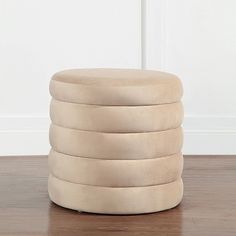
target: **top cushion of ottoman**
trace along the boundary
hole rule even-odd
[[[83,104],[104,105],[153,105],[178,102],[181,99],[183,91],[181,81],[174,75],[163,72],[146,70],[126,69],[73,69],[71,70],[67,70],[56,73],[52,78],[50,85],[50,92],[53,97],[58,100]]]

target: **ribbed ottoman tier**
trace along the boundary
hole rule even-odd
[[[139,106],[107,106],[87,105],[64,102],[53,99],[51,103],[50,110],[52,122],[60,126],[81,130],[103,132],[120,132],[124,133],[131,132],[143,132],[160,131],[170,129],[174,129],[178,127],[182,124],[183,114],[183,107],[181,102],[161,105]]]
[[[61,101],[93,105],[138,105],[136,106],[145,105],[154,105],[172,103],[180,101],[183,93],[182,85],[179,79],[175,76],[171,74],[162,72],[143,70],[144,71],[138,70],[106,69],[74,69],[72,70],[66,70],[55,74],[52,79],[50,85],[50,92],[53,98]]]
[[[94,158],[107,159],[135,159],[154,158],[162,156],[165,156],[180,152],[183,139],[182,128],[179,128],[155,132],[133,133],[107,133],[70,129],[55,125],[51,125],[50,130],[50,144],[56,151],[71,155]]]
[[[183,90],[180,80],[172,74],[154,71],[126,69],[74,69],[60,72],[54,75],[50,83],[50,91],[52,98],[50,109],[50,115],[52,122],[50,129],[50,143],[52,148],[49,154],[49,168],[50,172],[48,189],[51,200],[60,206],[80,211],[108,214],[136,214],[160,211],[172,208],[179,204],[183,195],[183,185],[181,177],[183,166],[183,157],[181,152],[183,141],[183,134],[181,126],[183,118],[183,107],[181,101]]]
[[[81,211],[97,213],[114,214],[135,214],[155,212],[175,207],[181,201],[183,194],[183,184],[181,178],[175,181],[167,184],[147,186],[143,187],[108,187],[87,185],[77,184],[62,180],[61,180],[51,175],[49,177],[49,196],[55,203],[64,207]]]
[[[181,177],[183,166],[183,158],[181,153],[175,154],[169,156],[151,159],[129,160],[110,160],[87,158],[67,155],[51,150],[49,157],[49,168],[51,173],[58,178],[71,182],[98,186],[117,187],[127,187],[142,186],[163,184],[171,182]]]

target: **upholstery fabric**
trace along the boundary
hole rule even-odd
[[[183,157],[181,153],[159,158],[138,160],[110,160],[87,158],[67,155],[51,150],[49,157],[49,169],[52,174],[60,179],[76,183],[98,186],[119,187],[124,187],[145,186],[163,184],[169,183],[178,179],[181,177],[183,166]]]
[[[155,185],[143,187],[130,187],[120,188],[83,185],[61,180],[50,174],[48,189],[51,200],[57,204],[64,207],[81,211],[110,214],[132,214],[147,213],[165,210],[174,207],[180,203],[183,195],[183,186],[182,179],[179,179],[173,182],[161,185]]]
[[[50,108],[50,116],[53,123],[64,127],[82,130],[105,132],[140,132],[159,131],[176,128],[181,125],[183,118],[183,107],[181,102],[161,105],[139,106],[107,106],[87,105],[63,102],[53,99]]]
[[[53,98],[63,101],[82,104],[105,105],[153,105],[178,102],[181,98],[183,93],[182,85],[179,79],[174,75],[163,72],[143,70],[125,69],[75,69],[71,70],[67,70],[56,73],[53,77],[50,83],[50,92]]]
[[[181,127],[164,131],[137,133],[107,133],[88,131],[84,131],[73,129],[69,129],[52,124],[50,128],[50,143],[54,150],[65,154],[84,157],[104,159],[137,159],[154,158],[164,156],[166,156],[180,152],[182,147],[183,139],[183,135]]]
[[[183,133],[181,125],[183,120],[183,107],[181,100],[183,93],[183,88],[180,80],[177,76],[164,72],[146,70],[126,69],[72,69],[59,72],[52,77],[49,88],[52,99],[50,107],[50,117],[52,122],[49,133],[49,139],[52,148],[48,158],[49,169],[48,190],[50,199],[58,205],[71,209],[87,212],[109,214],[136,214],[156,212],[172,208],[179,204],[183,196],[183,184],[181,176],[183,169],[183,156],[181,152],[183,141]]]

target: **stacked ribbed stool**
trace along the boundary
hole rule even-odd
[[[154,212],[172,208],[179,204],[183,195],[183,185],[181,177],[183,166],[183,157],[181,153],[183,138],[181,125],[183,117],[183,108],[181,103],[182,87],[180,80],[172,74],[154,71],[125,69],[74,69],[56,73],[53,77],[50,84],[50,92],[52,96],[50,111],[52,123],[50,130],[50,141],[52,148],[49,155],[49,195],[52,201],[64,207],[87,212],[113,214],[134,214]]]

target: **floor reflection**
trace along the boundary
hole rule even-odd
[[[49,209],[49,216],[48,235],[56,236],[61,235],[66,235],[71,236],[75,235],[86,236],[100,235],[101,236],[128,235],[169,235],[169,233],[176,235],[182,235],[182,209],[181,205],[176,208],[170,210],[157,213],[141,215],[124,216],[98,215],[97,214],[81,213],[63,208],[51,203]]]

